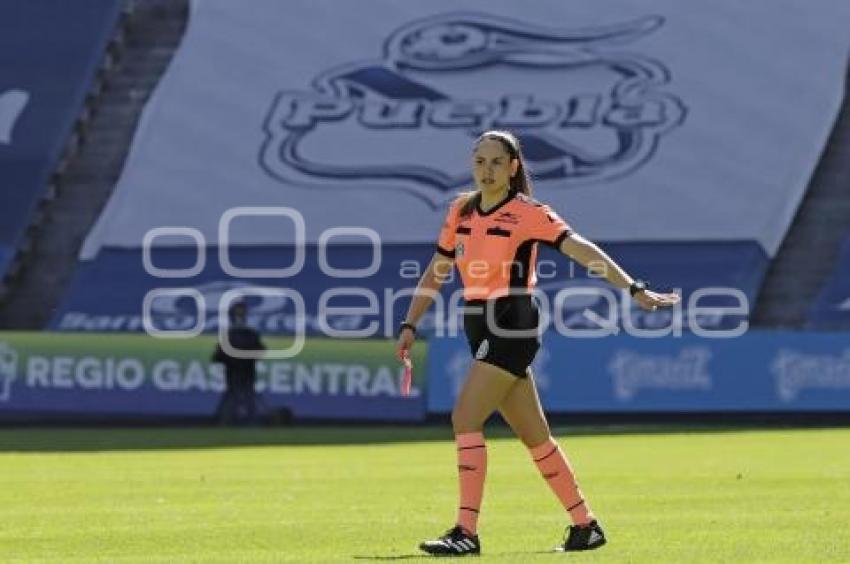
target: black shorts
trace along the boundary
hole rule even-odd
[[[464,328],[473,358],[503,369],[519,378],[527,378],[527,369],[532,362],[540,346],[540,337],[538,333],[539,313],[537,306],[530,295],[517,295],[488,300],[472,300],[465,303]],[[503,333],[512,331],[522,333],[507,335]]]

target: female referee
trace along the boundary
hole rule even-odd
[[[526,446],[530,456],[569,515],[572,523],[566,531],[562,551],[591,550],[606,543],[605,535],[579,487],[569,462],[552,435],[541,406],[530,366],[539,347],[538,311],[530,293],[535,282],[536,243],[547,243],[584,266],[592,264],[613,286],[628,290],[641,307],[651,310],[676,304],[680,297],[673,293],[657,293],[649,290],[644,282],[634,280],[595,244],[579,236],[549,207],[531,199],[532,188],[517,138],[507,131],[487,131],[474,144],[473,171],[476,190],[460,196],[451,206],[439,237],[437,252],[420,280],[399,333],[398,354],[401,359],[414,343],[417,323],[455,263],[462,277],[465,303],[464,327],[474,359],[451,415],[457,448],[460,494],[456,525],[441,537],[423,542],[419,547],[429,554],[458,556],[481,553],[477,525],[488,462],[482,425],[496,409]]]

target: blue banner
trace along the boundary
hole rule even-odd
[[[0,176],[3,180],[2,201],[0,208],[0,274],[5,271],[36,206],[44,192],[50,175],[58,163],[72,128],[79,114],[106,47],[118,21],[124,3],[120,0],[88,0],[84,2],[70,2],[66,0],[40,0],[36,1],[8,1],[0,3],[0,50],[4,55],[3,73],[0,79]]]
[[[551,331],[545,335],[533,369],[544,407],[552,412],[684,412],[751,411],[850,411],[850,334],[752,331],[736,338],[716,339],[686,334],[679,338],[641,338],[623,335],[599,339],[566,338]],[[434,339],[429,344],[428,410],[443,414],[450,411],[470,363],[470,352],[463,335],[453,338]]]
[[[392,337],[408,306],[410,294],[433,256],[434,245],[384,245],[378,248],[360,245],[330,245],[324,258],[314,245],[306,247],[303,268],[287,278],[232,278],[220,265],[217,248],[189,249],[185,247],[156,248],[151,252],[150,263],[165,273],[198,266],[198,274],[184,278],[155,277],[138,250],[103,249],[94,260],[81,262],[65,301],[51,323],[51,329],[63,331],[142,332],[144,296],[158,288],[174,289],[177,293],[151,300],[147,312],[155,326],[164,330],[183,330],[200,325],[207,332],[217,328],[220,300],[226,291],[245,289],[252,323],[265,333],[290,335],[302,328],[306,334],[336,337]],[[639,327],[662,328],[688,317],[690,311],[700,307],[702,325],[713,328],[737,326],[748,315],[768,260],[757,243],[616,243],[602,246],[634,276],[650,278],[656,288],[680,288],[685,299],[681,310],[647,313],[630,308],[630,322]],[[553,250],[541,245],[538,263],[538,288],[561,323],[572,328],[596,327],[599,319],[612,319],[622,306],[621,295],[606,282],[588,277],[584,269]],[[280,268],[293,264],[295,252],[292,247],[234,247],[228,260],[242,268]],[[442,303],[432,308],[420,325],[423,336],[433,334],[442,324],[458,325],[456,306],[461,300],[457,274],[442,290]],[[328,272],[327,266],[348,271],[375,266],[373,274],[356,279]],[[255,286],[284,289],[289,296],[250,295]],[[303,311],[298,311],[294,300],[303,300]],[[201,305],[190,296],[196,291],[202,301]],[[322,323],[343,334],[331,334]]]

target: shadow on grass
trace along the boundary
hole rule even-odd
[[[449,423],[418,425],[297,425],[282,427],[224,428],[212,427],[147,427],[31,428],[0,427],[0,452],[85,452],[141,450],[200,449],[211,448],[383,444],[440,441],[450,441],[454,438]],[[761,422],[744,424],[690,423],[591,425],[553,425],[553,434],[561,439],[582,436],[662,434],[727,433],[747,431],[767,431],[780,432],[800,427],[831,428],[835,426],[827,424],[811,425],[768,423]],[[512,438],[514,433],[495,416],[488,424],[485,433],[490,438]]]
[[[363,555],[356,555],[351,558],[357,560],[370,560],[379,561],[398,560],[421,559],[429,559],[433,560],[435,556],[422,553],[414,554],[386,555],[377,555],[373,556]],[[563,552],[559,552],[555,550],[551,550],[545,551],[541,550],[539,551],[509,552],[487,552],[485,556],[522,556],[548,554],[552,555],[563,554]]]
[[[379,561],[396,560],[421,559],[433,559],[434,557],[430,555],[422,553],[416,554],[386,555],[381,556],[377,555],[376,556],[356,555],[352,557],[355,560],[368,560],[366,561],[375,560]]]

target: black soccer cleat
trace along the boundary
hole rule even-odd
[[[590,550],[598,548],[605,544],[606,540],[604,532],[596,520],[582,526],[578,525],[573,525],[568,528],[565,534],[565,540],[562,546],[559,546],[557,550],[564,551],[579,551]]]
[[[480,543],[477,535],[468,535],[463,528],[458,525],[448,531],[442,536],[437,539],[423,542],[418,547],[426,553],[438,556],[455,556],[480,555]]]

